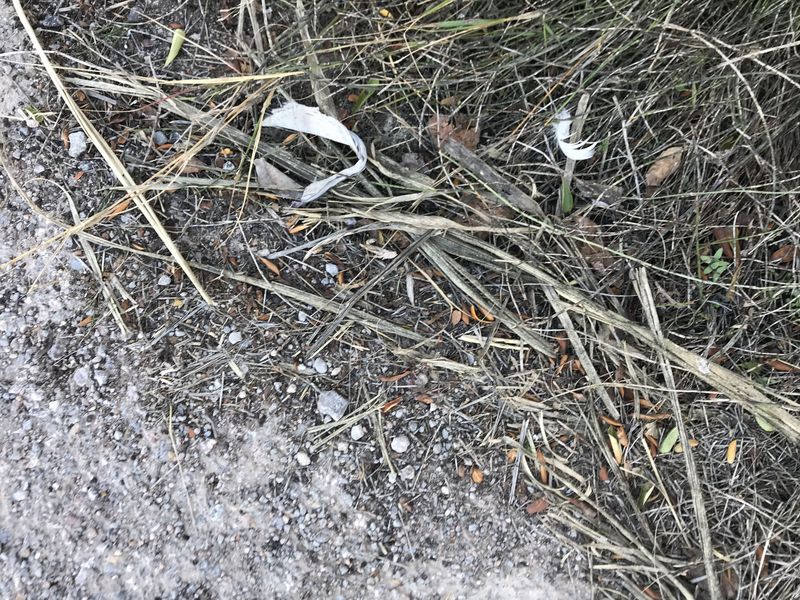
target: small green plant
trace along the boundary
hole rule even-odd
[[[729,267],[729,262],[722,258],[723,250],[724,249],[720,248],[711,256],[701,256],[699,261],[704,265],[703,274],[709,276],[713,282],[717,282]]]

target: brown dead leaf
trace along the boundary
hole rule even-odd
[[[765,360],[765,364],[771,368],[776,371],[783,372],[795,372],[800,371],[800,367],[791,364],[779,359],[769,359]]]
[[[428,405],[432,404],[433,400],[431,396],[427,394],[421,393],[423,394],[418,394],[415,399],[417,401],[422,403]]]
[[[398,396],[388,401],[380,408],[383,413],[387,413],[392,410],[402,402],[403,398],[402,396]]]
[[[725,257],[732,260],[737,258],[739,254],[739,244],[735,227],[715,227],[713,230],[713,235],[718,244],[722,249]]]
[[[539,514],[546,511],[549,507],[550,504],[548,499],[544,496],[539,498],[528,504],[526,508],[526,512],[530,515]]]
[[[607,424],[616,427],[622,427],[622,423],[617,420],[607,416],[603,415],[600,416],[601,420]]]
[[[127,209],[131,202],[130,198],[121,201],[108,213],[108,218],[112,218],[117,216],[123,212]]]
[[[79,327],[84,327],[88,325],[93,321],[93,317],[91,316],[87,316],[77,323]]]
[[[600,481],[608,481],[609,479],[608,469],[604,466],[601,466],[601,467],[599,471],[599,477]]]
[[[645,414],[641,414],[639,419],[645,422],[652,422],[656,421],[665,420],[671,418],[671,413],[658,413],[653,415]]]
[[[462,314],[460,310],[456,309],[454,309],[451,313],[450,322],[452,326],[454,326],[461,322],[462,318]]]
[[[781,247],[771,254],[770,261],[772,262],[776,262],[784,264],[790,264],[800,253],[800,247],[790,244],[788,244]]]
[[[549,477],[548,472],[546,465],[546,460],[543,453],[539,448],[536,451],[537,462],[539,466],[539,478],[542,483],[546,485],[548,484]]]
[[[272,272],[277,276],[280,277],[280,269],[275,263],[268,259],[264,257],[259,257],[259,261],[263,264]]]
[[[411,370],[405,370],[405,371],[392,375],[382,375],[377,378],[381,382],[387,383],[396,382],[401,380],[411,374]]]
[[[650,166],[645,176],[645,182],[648,187],[658,187],[670,176],[677,171],[681,164],[683,148],[679,146],[675,146],[665,149]]]
[[[471,127],[468,119],[462,115],[457,115],[452,122],[442,116],[434,116],[428,122],[428,129],[434,142],[439,146],[449,138],[460,143],[469,150],[475,150],[478,145],[480,137],[480,130],[476,127]]]
[[[484,475],[482,471],[476,467],[471,468],[471,477],[472,481],[476,484],[481,484],[484,480]]]

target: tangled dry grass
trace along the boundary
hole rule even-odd
[[[47,54],[74,107],[120,159],[118,177],[144,211],[151,226],[174,245],[170,256],[102,236],[115,222],[96,218],[79,230],[96,247],[145,260],[177,260],[209,298],[237,282],[328,313],[327,320],[304,350],[310,357],[332,340],[364,344],[352,321],[370,329],[376,346],[402,365],[432,364],[481,384],[476,423],[484,444],[508,450],[512,487],[523,476],[542,488],[541,518],[578,531],[601,597],[789,599],[800,589],[798,372],[800,368],[799,142],[797,6],[792,2],[474,2],[338,3],[244,2],[237,6],[214,7],[190,24],[184,52],[168,70],[141,60],[140,31],[169,46],[168,14],[151,14],[133,24],[126,10],[109,8],[90,35],[65,34],[60,52]],[[334,147],[259,129],[262,115],[288,97],[335,114],[364,139],[372,153],[366,172],[307,208],[289,210],[277,191],[260,187],[251,162],[261,155],[301,182],[338,169],[342,154]],[[200,248],[184,259],[181,244],[159,221],[179,196],[172,219],[199,220],[226,236],[259,237],[272,251],[246,264],[217,264],[215,254]],[[574,109],[586,94],[582,137],[601,142],[593,160],[567,165],[549,134],[552,117],[564,107]],[[328,297],[291,272],[297,260],[333,247],[349,274]],[[677,172],[648,186],[645,174],[667,148],[683,149]],[[171,147],[152,148],[153,122],[176,133]],[[100,217],[116,214],[127,196],[122,189]],[[237,157],[232,171],[219,158],[222,145]],[[375,253],[366,238],[397,256]],[[430,132],[431,118],[450,133]]]

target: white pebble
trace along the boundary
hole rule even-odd
[[[363,438],[365,434],[365,430],[363,426],[359,425],[354,425],[351,429],[350,435],[352,440],[357,441]]]
[[[337,264],[329,263],[325,265],[325,270],[328,275],[332,277],[336,277],[338,275],[339,271]]]
[[[295,458],[300,465],[305,467],[311,464],[311,460],[307,453],[303,452],[304,451],[300,451],[296,453]]]
[[[233,331],[229,334],[228,339],[229,343],[234,344],[236,344],[242,341],[242,334],[237,331]]]
[[[85,133],[82,131],[75,131],[77,132],[70,133],[68,137],[69,141],[69,148],[68,153],[70,157],[77,158],[87,150],[87,139]]]
[[[286,391],[287,394],[293,394],[297,391],[297,387],[295,383],[293,382],[287,386]]]
[[[401,479],[405,480],[409,480],[413,479],[415,475],[415,471],[413,465],[408,465],[400,470],[399,476],[400,474]]]
[[[314,361],[312,366],[315,371],[319,374],[325,374],[328,370],[328,366],[324,359],[317,357]]]
[[[306,323],[308,319],[308,314],[303,311],[299,311],[297,317],[298,322],[302,323]]]
[[[163,287],[170,285],[172,281],[170,276],[169,276],[165,274],[160,276],[157,282],[157,285]]]
[[[390,445],[392,450],[398,453],[403,453],[407,451],[410,445],[410,442],[407,436],[401,435],[392,439]]]

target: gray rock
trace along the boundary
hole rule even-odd
[[[312,366],[315,371],[320,374],[325,374],[328,370],[328,366],[325,360],[319,357],[317,357],[314,361]]]
[[[155,131],[153,134],[153,143],[158,146],[168,143],[168,138],[163,132],[159,131]]]
[[[317,405],[318,412],[322,415],[331,417],[335,422],[343,417],[347,409],[349,401],[338,393],[330,390],[320,392]]]
[[[85,152],[88,146],[86,136],[83,131],[77,131],[69,134],[68,136],[70,144],[68,152],[69,156],[73,158],[77,158]]]
[[[365,430],[363,426],[359,425],[354,425],[351,429],[350,435],[352,440],[357,441],[361,440],[365,434]]]
[[[172,278],[165,274],[161,275],[157,281],[157,285],[163,287],[165,287],[171,284],[172,280],[170,279]]]
[[[228,340],[230,344],[237,344],[242,341],[242,335],[240,332],[236,331],[232,331],[228,336]]]
[[[325,265],[325,270],[328,275],[332,277],[336,277],[338,275],[339,271],[337,264],[329,263]]]
[[[412,465],[408,465],[401,469],[399,473],[400,478],[407,481],[413,479],[415,475],[415,470]]]

